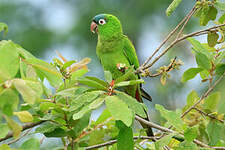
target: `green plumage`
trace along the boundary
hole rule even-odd
[[[128,38],[127,36],[123,35],[122,27],[120,22],[115,16],[108,14],[101,14],[94,17],[93,22],[97,24],[97,28],[92,27],[98,32],[98,41],[96,51],[98,57],[105,71],[110,71],[114,80],[118,78],[124,74],[124,72],[118,69],[118,64],[125,64],[126,67],[133,67],[134,70],[138,68],[139,64],[135,49],[132,43]],[[134,85],[132,86],[128,86],[125,88],[125,92],[135,98],[140,102],[142,102],[141,94],[140,85]],[[138,76],[133,73],[134,74],[130,76],[130,80],[134,80],[139,78]],[[151,133],[152,135],[152,130]]]

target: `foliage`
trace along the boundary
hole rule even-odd
[[[161,125],[166,128],[170,128],[175,132],[161,133],[163,136],[156,134],[157,141],[153,142],[149,139],[149,142],[143,143],[141,136],[147,135],[143,130],[134,128],[135,120],[134,122],[135,115],[146,118],[147,107],[142,103],[138,103],[134,98],[119,90],[126,86],[144,83],[142,79],[128,81],[127,79],[133,70],[133,68],[126,69],[124,75],[114,81],[114,85],[111,84],[112,80],[111,72],[105,71],[105,80],[85,75],[89,71],[87,65],[91,61],[88,57],[78,62],[74,60],[68,61],[60,54],[58,54],[60,58],[54,58],[52,63],[48,63],[35,57],[26,50],[14,42],[4,40],[0,42],[0,80],[0,141],[12,133],[13,139],[20,139],[25,129],[23,123],[31,123],[25,125],[38,125],[34,133],[40,133],[47,137],[61,138],[64,148],[73,149],[81,149],[111,140],[117,140],[117,142],[107,146],[110,150],[117,149],[121,150],[138,148],[139,149],[161,149],[166,146],[175,149],[200,149],[200,145],[196,145],[195,139],[200,140],[210,146],[215,147],[225,146],[225,138],[224,111],[225,107],[224,102],[221,102],[221,92],[215,92],[199,97],[197,92],[193,90],[187,96],[187,103],[182,109],[172,110],[168,110],[161,105],[155,105],[161,116]],[[224,34],[225,28],[221,27],[216,30],[208,31],[207,43],[201,43],[197,40],[191,37],[188,38],[193,50],[196,60],[197,67],[193,68],[188,68],[183,75],[181,81],[186,82],[200,74],[202,82],[208,82],[210,87],[214,80],[222,76],[225,70],[225,65],[224,61],[225,57]],[[216,21],[217,11],[224,10],[224,3],[217,1],[209,1],[203,0],[196,3],[196,12],[195,16],[199,18],[201,25],[207,25],[210,20],[216,20],[215,24],[223,24],[225,19],[224,14]],[[35,138],[30,138],[15,149],[39,149],[41,144],[39,140]],[[172,69],[169,67],[162,67],[160,72],[162,84],[166,84],[167,73]],[[91,120],[91,115],[93,111],[104,105],[105,106],[97,120]],[[172,13],[181,1],[174,0],[167,10],[167,16]],[[0,27],[0,31],[7,32],[7,26],[1,22]],[[0,149],[11,149],[9,143],[0,145]],[[173,69],[179,67],[181,63],[173,63],[172,61],[171,65]],[[195,105],[195,107],[189,111],[186,115],[182,115],[190,108]],[[133,140],[136,134],[141,138]],[[50,84],[46,87],[46,80]]]

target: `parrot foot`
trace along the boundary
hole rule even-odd
[[[122,72],[125,72],[126,69],[128,69],[128,67],[126,67],[126,64],[119,63],[116,65],[118,70]]]
[[[115,81],[113,79],[109,85],[108,91],[108,95],[111,96],[114,92],[113,87],[115,83]]]

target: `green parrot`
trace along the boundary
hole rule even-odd
[[[120,22],[117,17],[114,16],[110,14],[99,14],[93,18],[91,25],[91,31],[98,34],[98,41],[96,51],[98,57],[105,71],[111,71],[113,80],[111,84],[113,84],[113,81],[118,78],[124,75],[125,71],[124,70],[133,66],[133,69],[137,69],[139,66],[139,64],[135,49],[132,43],[127,36],[123,34],[122,27]],[[138,85],[127,86],[123,89],[127,94],[137,99],[137,101],[138,101],[142,103],[142,96],[147,99],[151,101],[151,97],[142,89],[140,84]],[[143,128],[147,128],[147,132],[146,132],[148,136],[153,136],[153,133],[151,128],[146,126],[147,125],[142,124]],[[139,76],[134,73],[129,77],[129,80],[135,80],[141,77],[139,77]],[[149,117],[143,119],[149,120]],[[146,115],[147,117],[147,113],[146,111]]]

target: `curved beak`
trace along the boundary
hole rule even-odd
[[[93,20],[90,27],[91,32],[96,33],[94,32],[98,32],[98,26]]]

